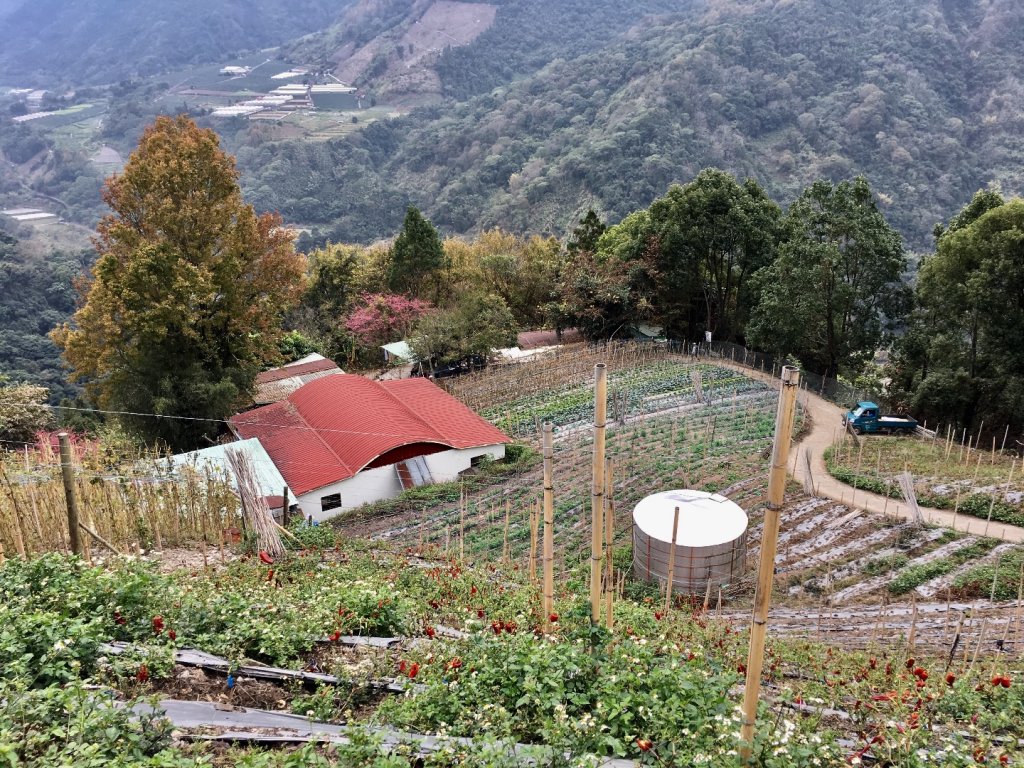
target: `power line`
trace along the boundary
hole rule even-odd
[[[231,420],[201,417],[185,416],[140,412],[122,411],[33,403],[15,403],[3,400],[0,404],[21,407],[38,407],[53,410],[67,410],[112,415],[142,417],[151,417],[161,419],[196,421],[211,423],[219,423],[232,426]],[[256,421],[247,421],[243,419],[234,422],[239,425],[280,429],[292,429],[310,431],[320,433],[335,433],[366,436],[408,438],[407,434],[385,433],[381,432],[350,430],[296,425],[272,424]],[[244,412],[238,416],[245,416]]]

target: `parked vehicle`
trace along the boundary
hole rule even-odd
[[[868,401],[862,401],[857,404],[856,408],[847,412],[843,419],[843,425],[852,427],[857,434],[872,433],[890,434],[895,433],[912,433],[918,428],[918,421],[906,415],[881,415],[878,404]]]

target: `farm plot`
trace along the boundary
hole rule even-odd
[[[616,543],[629,543],[632,506],[649,493],[676,487],[697,487],[718,492],[732,486],[732,495],[742,503],[758,498],[764,492],[767,460],[765,456],[773,431],[776,394],[764,387],[751,389],[748,398],[711,403],[687,411],[651,417],[624,425],[609,425],[606,454],[612,463],[616,517]],[[524,473],[468,490],[464,513],[460,513],[457,494],[439,503],[425,503],[420,510],[390,517],[378,514],[373,506],[339,523],[343,532],[416,546],[421,542],[465,553],[466,557],[477,562],[496,562],[506,553],[521,562],[529,548],[529,511],[542,492],[541,468],[535,465]],[[580,432],[556,442],[554,463],[556,552],[562,562],[572,565],[584,555],[589,539],[589,507],[592,443],[589,433]],[[509,519],[507,546],[505,530],[506,508]]]
[[[778,546],[775,603],[782,610],[813,612],[827,632],[829,611],[850,611],[850,621],[834,618],[835,630],[851,648],[898,641],[911,622],[911,599],[943,601],[932,613],[932,631],[922,627],[922,642],[942,643],[938,622],[956,624],[959,609],[971,603],[976,615],[1013,613],[1013,607],[990,602],[989,597],[1015,600],[1020,563],[1013,548],[992,552],[993,542],[857,510],[831,500],[809,496],[790,488]],[[619,398],[633,410],[621,421],[609,421],[607,455],[613,461],[616,563],[627,569],[631,560],[631,515],[634,504],[649,493],[674,487],[695,487],[724,493],[749,511],[751,525],[748,536],[749,574],[757,561],[776,394],[753,381],[734,382],[731,370],[716,378],[715,367],[668,356],[661,359],[624,362],[611,370],[609,392],[627,392]],[[339,524],[345,533],[465,558],[468,563],[525,566],[530,545],[530,512],[541,496],[541,469],[536,462],[514,476],[480,479],[466,486],[464,504],[457,485],[396,515],[372,508]],[[594,402],[586,381],[594,360],[561,362],[562,371],[571,371],[558,387],[497,402],[488,413],[514,426],[516,407],[527,413],[518,420],[527,436],[535,431],[535,412],[563,423],[555,443],[555,549],[562,580],[574,578],[589,549],[592,442],[589,427]],[[749,580],[740,580],[723,596],[727,610],[750,604]],[[722,381],[728,396],[697,401],[692,384],[694,370],[700,370],[704,393]],[[892,612],[886,634],[880,634],[875,619],[880,603]],[[982,624],[968,622],[964,631],[978,641]],[[648,403],[662,403],[668,410],[645,415]],[[989,633],[985,651],[995,651],[998,638]],[[481,383],[496,393],[498,380],[493,376]],[[517,386],[536,390],[528,374]],[[794,617],[791,632],[801,631]],[[1000,619],[1001,632],[1010,625]]]
[[[711,365],[666,360],[637,368],[614,371],[609,375],[609,410],[613,418],[621,421],[695,404],[733,399],[765,390],[765,385],[731,370]],[[485,409],[480,413],[512,437],[522,438],[537,435],[537,424],[547,421],[562,429],[586,425],[593,417],[593,388],[587,381],[540,398],[533,394]]]

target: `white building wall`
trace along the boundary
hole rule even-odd
[[[465,449],[454,449],[426,456],[424,458],[433,480],[438,483],[456,480],[460,473],[470,468],[472,459],[478,456],[487,455],[496,460],[504,457],[505,451],[504,444]]]
[[[296,502],[306,519],[311,516],[317,521],[326,520],[344,511],[370,503],[398,496],[402,491],[395,464],[363,471],[351,478],[310,492],[299,497]],[[457,479],[460,473],[470,467],[473,457],[487,455],[496,460],[504,457],[505,445],[500,444],[468,449],[455,449],[441,452],[424,457],[434,482],[449,482]],[[342,506],[325,512],[322,508],[322,497],[340,493]]]
[[[365,504],[397,496],[402,491],[395,466],[388,466],[365,470],[348,479],[310,492],[300,497],[297,502],[306,518],[312,515],[314,520],[322,521],[334,516],[345,510],[351,509]],[[322,508],[321,497],[340,493],[342,506],[325,512]]]

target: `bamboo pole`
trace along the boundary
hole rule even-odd
[[[996,494],[993,492],[984,532],[984,536],[988,536],[989,525],[990,525],[996,499]],[[1015,467],[1015,459],[1011,462],[1011,466],[1004,491],[1004,495],[1009,492],[1009,488],[1012,482],[1012,479]]]
[[[764,654],[764,649],[780,522],[781,509],[784,499],[786,475],[795,409],[795,397],[799,384],[800,375],[796,368],[784,366],[782,374],[775,429],[775,437],[768,490],[768,503],[764,518],[758,577],[756,587],[744,692],[741,732],[741,761],[746,764],[751,761],[756,716]]]
[[[613,481],[613,463],[611,458],[607,458],[605,472],[605,492],[604,496],[605,518],[604,522],[605,544],[605,589],[606,593],[605,622],[606,627],[611,629],[613,624],[613,589],[614,567],[613,562],[614,528]]]
[[[545,422],[543,429],[543,511],[544,521],[543,544],[543,617],[550,632],[551,626],[550,617],[553,613],[554,581],[553,522],[553,428],[551,422]]]
[[[508,564],[510,558],[509,537],[510,511],[510,501],[506,499],[505,506],[504,534],[503,537],[503,560],[506,565]]]
[[[460,512],[459,535],[459,557],[461,563],[465,558],[465,551],[464,547],[465,539],[465,519],[468,503],[464,487],[460,493]]]
[[[1021,645],[1020,636],[1020,631],[1022,604],[1022,598],[1024,598],[1024,562],[1021,562],[1020,573],[1018,585],[1018,595],[1014,623],[1015,627],[1014,632],[1014,652],[1019,658]]]
[[[665,604],[664,609],[667,614],[670,610],[674,579],[674,572],[678,527],[680,510],[677,505],[674,510],[671,544],[669,554],[667,575]]]
[[[530,516],[529,520],[530,540],[529,558],[528,562],[529,582],[535,586],[537,582],[537,577],[536,568],[537,560],[536,556],[537,552],[539,522],[540,518],[540,511],[538,502],[532,502],[530,508]]]
[[[601,562],[603,545],[604,489],[606,414],[607,398],[607,369],[605,363],[598,363],[595,367],[595,393],[594,438],[592,469],[593,476],[591,500],[592,514],[591,575],[590,581],[591,621],[592,625],[597,625],[601,619],[601,579],[602,573]]]
[[[66,499],[68,526],[72,553],[81,556],[83,552],[83,544],[79,529],[79,518],[77,501],[74,483],[74,474],[69,436],[65,431],[58,434],[59,441],[62,476]]]

